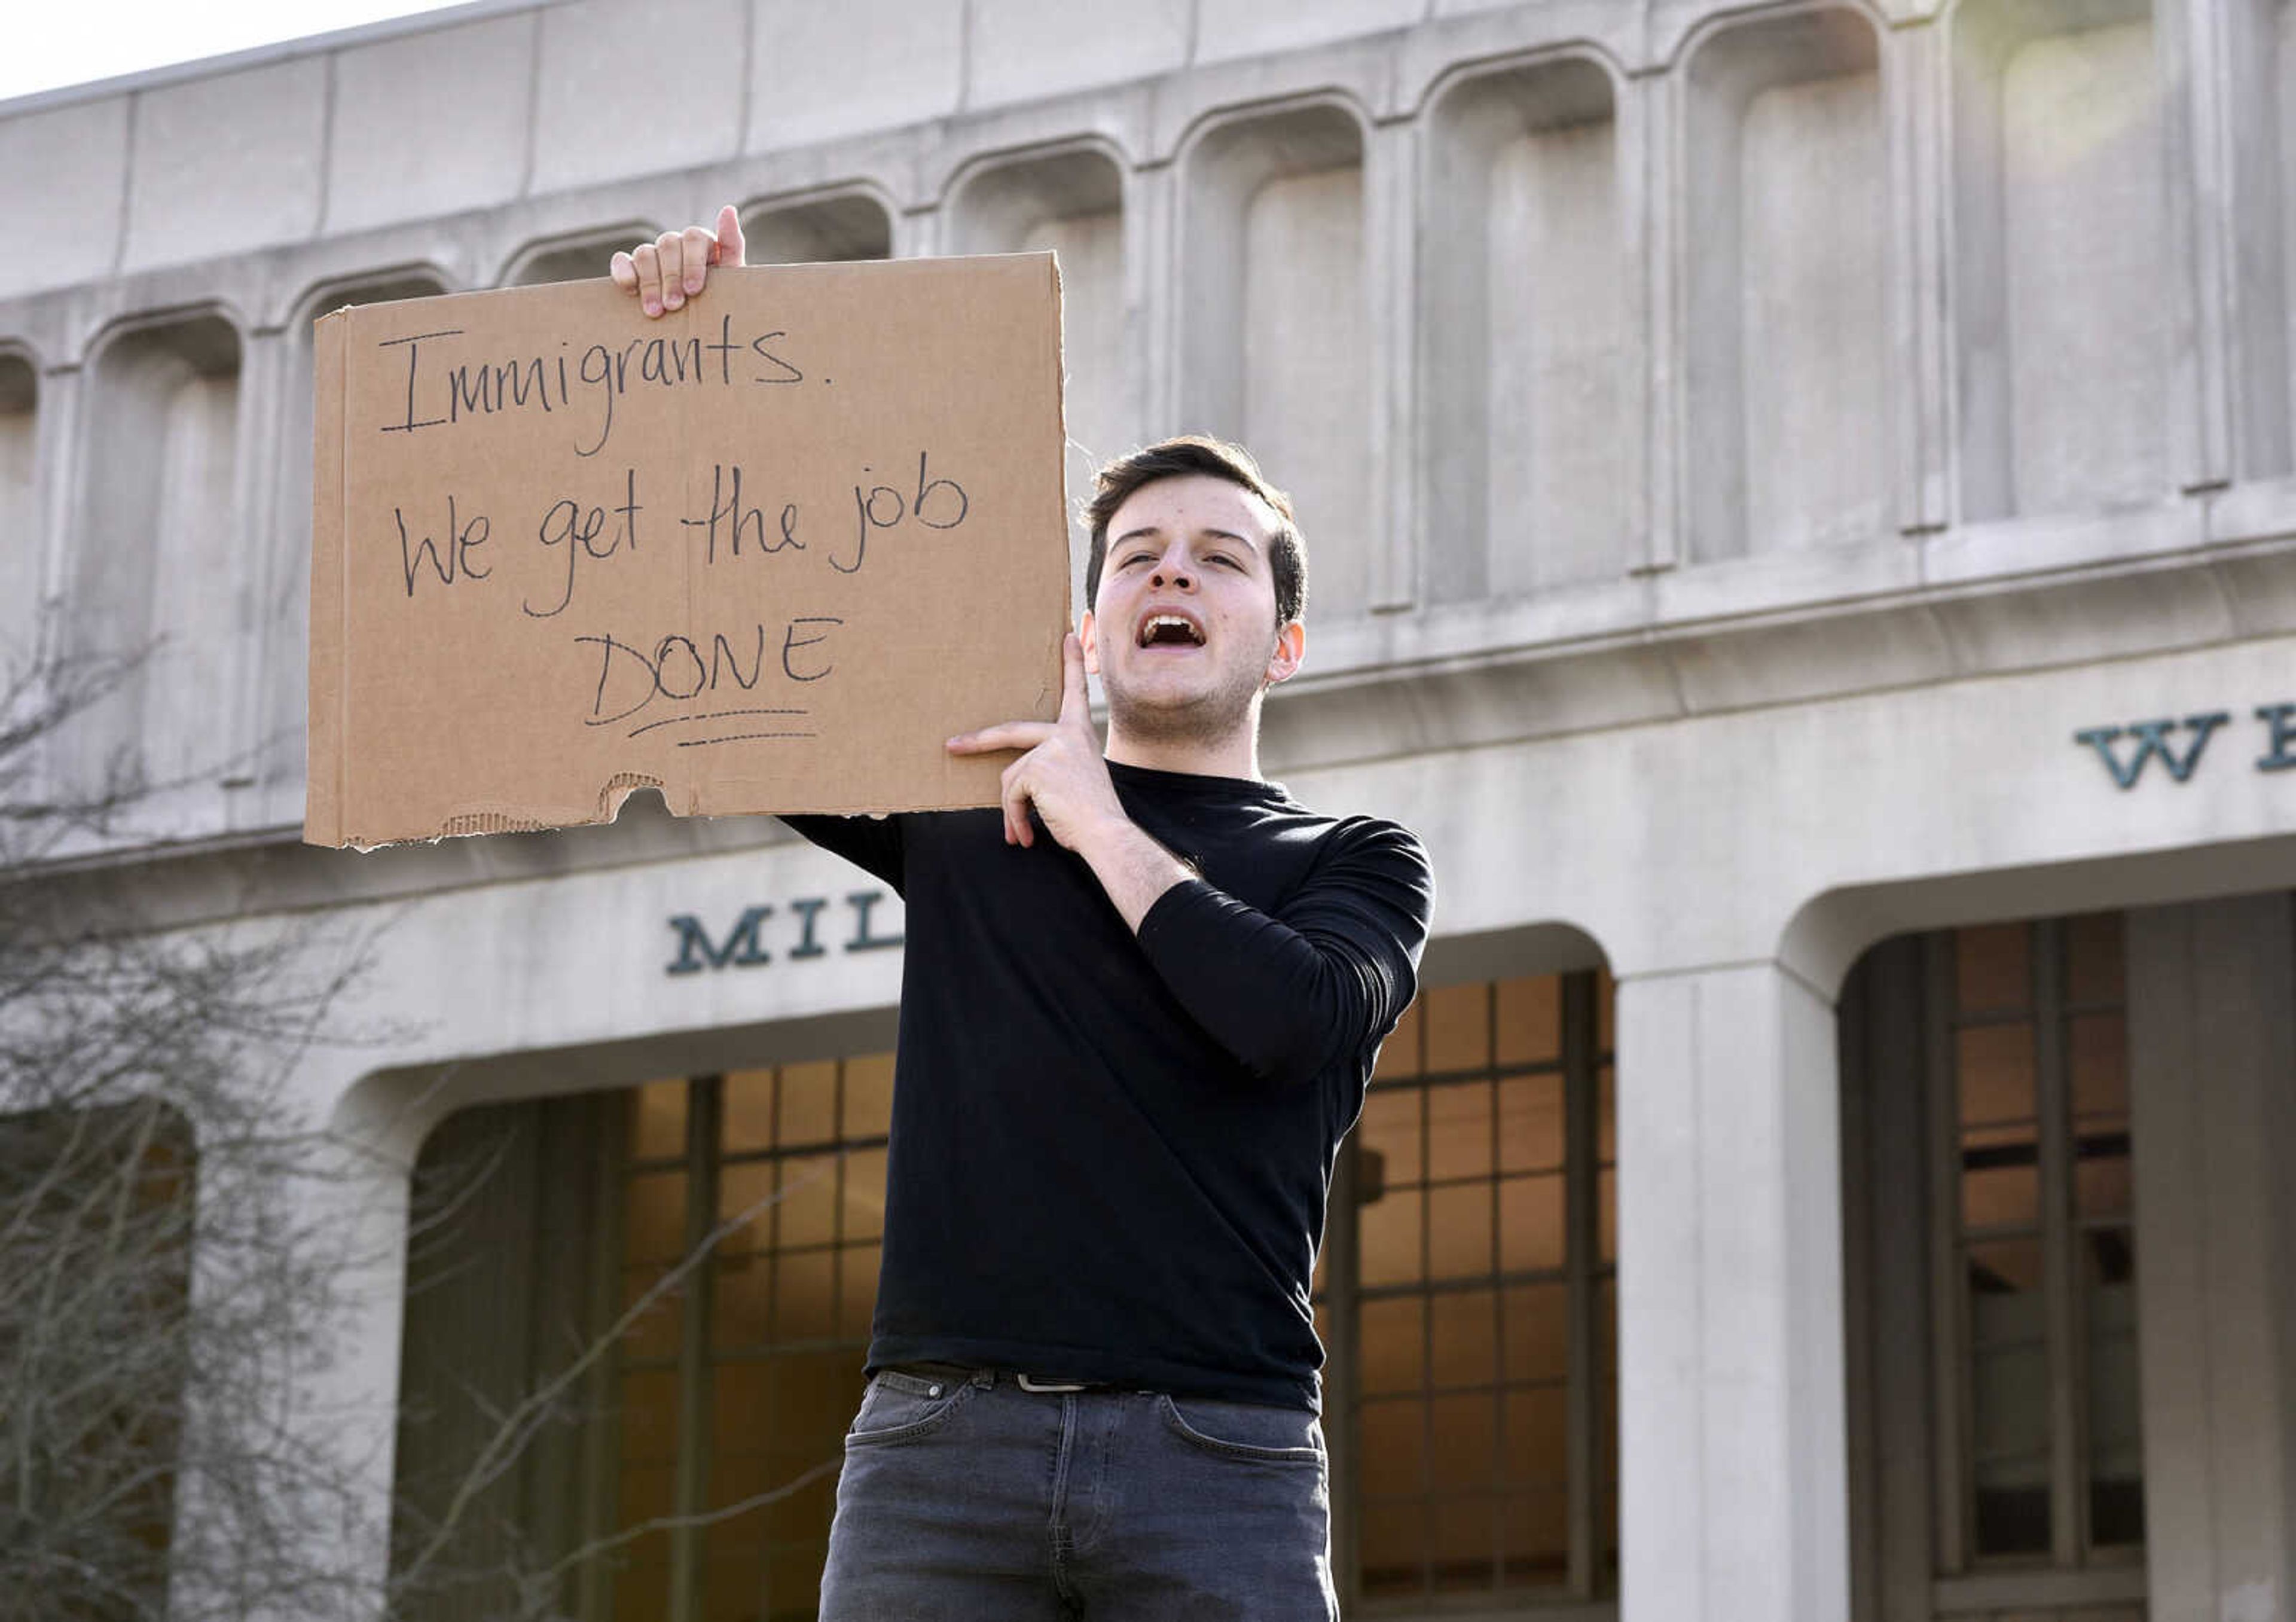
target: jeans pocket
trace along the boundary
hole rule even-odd
[[[872,1378],[845,1440],[848,1446],[897,1443],[920,1438],[938,1429],[954,1415],[975,1387],[968,1379],[927,1379],[896,1370],[883,1370]]]
[[[1306,1411],[1247,1403],[1192,1397],[1177,1399],[1167,1394],[1158,1398],[1158,1410],[1167,1427],[1189,1445],[1217,1456],[1257,1462],[1321,1467],[1325,1458],[1316,1416]]]

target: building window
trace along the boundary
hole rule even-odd
[[[565,1613],[584,1622],[808,1618],[816,1610],[845,1428],[862,1387],[882,1229],[893,1057],[881,1051],[466,1112],[434,1134],[422,1159],[452,1207],[410,1261],[401,1503],[420,1511],[453,1500],[494,1420],[620,1325],[611,1353],[581,1379],[578,1399],[455,1535],[446,1562],[476,1579],[435,1616],[545,1575]],[[1316,1288],[1334,1456],[1335,1552],[1354,1602],[1405,1610],[1429,1595],[1481,1595],[1529,1603],[1606,1600],[1617,1587],[1617,1393],[1611,984],[1590,972],[1431,989],[1387,1042],[1341,1168]],[[400,1527],[401,1566],[434,1522]]]
[[[1940,1371],[1939,1564],[1948,1574],[2007,1565],[2070,1568],[2128,1562],[2142,1554],[2144,1511],[2136,1345],[2136,1281],[2121,920],[2118,913],[1963,929],[1929,938],[1932,1018],[1931,1110],[1934,1173],[1936,1366]]]
[[[619,1263],[625,1307],[657,1297],[626,1338],[619,1360],[614,1521],[626,1534],[657,1520],[675,1522],[630,1540],[612,1584],[612,1618],[810,1618],[816,1613],[845,1428],[860,1393],[878,1275],[893,1057],[882,1053],[652,1083],[629,1093]],[[714,1254],[674,1289],[661,1290],[664,1277],[718,1233]]]
[[[1356,1207],[1351,1233],[1335,1220],[1330,1285],[1319,1318],[1345,1323],[1330,1371],[1333,1410],[1344,1407],[1353,1439],[1345,1450],[1357,1592],[1365,1601],[1469,1593],[1590,1599],[1615,1592],[1617,1564],[1617,1395],[1611,990],[1606,976],[1589,972],[1430,989],[1383,1049],[1341,1186]]]

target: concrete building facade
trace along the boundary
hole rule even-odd
[[[1269,706],[1268,767],[1309,804],[1397,816],[1427,839],[1442,890],[1422,1005],[1390,1044],[1341,1180],[1321,1278],[1340,1581],[1350,1616],[1625,1618],[1626,1622],[2276,1622],[2296,1609],[2296,12],[2273,0],[1918,0],[1730,5],[1702,0],[1330,0],[1309,5],[1003,0],[548,0],[458,11],[0,107],[0,644],[160,651],[43,762],[65,784],[127,750],[162,785],[131,827],[69,853],[79,869],[128,876],[174,927],[306,916],[378,932],[354,1011],[393,1016],[390,1045],[319,1053],[297,1082],[304,1109],[397,1157],[344,1210],[381,1240],[323,1404],[386,1506],[454,1445],[397,1420],[441,1367],[509,1391],[758,1190],[788,1198],[598,1375],[596,1422],[504,1490],[502,1516],[554,1548],[667,1511],[704,1516],[833,1460],[866,1338],[899,904],[766,819],[686,825],[637,803],[614,827],[342,854],[299,847],[312,317],[341,303],[601,274],[611,250],[739,202],[757,262],[1055,248],[1063,269],[1073,486],[1101,457],[1178,428],[1241,437],[1294,495],[1314,556],[1308,666]],[[757,1513],[635,1543],[569,1587],[567,1612],[587,1618],[808,1615],[827,1478]],[[509,1170],[462,1221],[486,1283],[409,1292],[406,1168],[492,1132]]]

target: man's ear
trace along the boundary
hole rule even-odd
[[[1305,631],[1303,623],[1295,620],[1286,623],[1279,631],[1265,675],[1263,687],[1271,687],[1286,679],[1297,672],[1304,662],[1305,647]]]
[[[1099,671],[1095,621],[1091,610],[1086,610],[1079,619],[1078,629],[1086,672],[1089,675],[1097,675]]]

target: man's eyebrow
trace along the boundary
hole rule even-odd
[[[1207,527],[1198,532],[1202,535],[1233,541],[1256,552],[1259,549],[1259,544],[1249,537],[1234,531]],[[1111,545],[1120,546],[1136,539],[1159,536],[1163,532],[1160,526],[1152,524],[1139,527],[1118,536]]]

